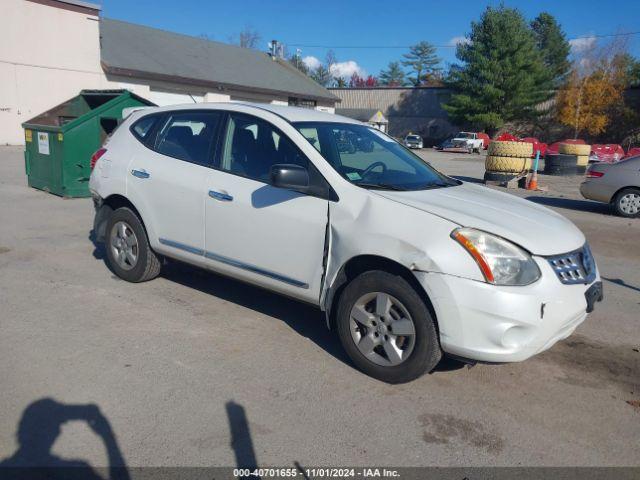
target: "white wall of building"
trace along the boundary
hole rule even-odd
[[[97,16],[52,7],[24,0],[2,0],[2,12],[0,16],[0,144],[24,144],[23,134],[20,124],[75,95],[83,88],[109,88],[100,65],[99,32],[99,20]]]
[[[209,92],[190,86],[125,77],[105,75],[100,63],[99,16],[41,4],[26,0],[0,0],[2,7],[0,13],[0,144],[25,144],[21,124],[76,95],[83,89],[113,89],[124,88],[159,105],[163,105],[240,100],[287,105],[289,98],[255,93],[228,90]],[[317,109],[334,113],[333,105],[318,105]]]

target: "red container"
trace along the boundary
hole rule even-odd
[[[533,149],[532,158],[534,158],[537,152],[540,151],[540,157],[544,157],[546,153],[548,147],[546,143],[540,142],[537,138],[533,137],[527,137],[520,139],[520,141],[534,144],[533,145]]]
[[[478,132],[477,135],[478,138],[483,140],[483,148],[485,151],[488,147],[490,141],[490,137],[486,133],[482,132]]]
[[[640,155],[640,147],[633,147],[628,150],[625,158],[635,156]]]
[[[519,139],[513,135],[505,132],[495,139],[498,141],[519,141]]]
[[[600,162],[612,163],[616,163],[625,156],[625,152],[621,145],[617,144],[594,144],[592,147],[592,155],[595,155]]]

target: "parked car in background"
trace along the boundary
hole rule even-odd
[[[404,142],[403,142],[406,147],[411,148],[422,149],[423,147],[423,138],[418,135],[413,134],[409,134],[404,138]]]
[[[621,145],[617,144],[593,144],[592,147],[592,160],[598,161],[598,162],[615,163],[625,157],[625,152]]]
[[[93,157],[89,186],[96,210],[94,233],[106,246],[106,262],[117,276],[133,283],[158,277],[164,256],[223,274],[320,307],[355,365],[373,377],[392,383],[409,381],[434,368],[444,352],[476,361],[504,362],[525,360],[571,334],[603,296],[597,267],[583,233],[562,215],[529,201],[443,175],[386,134],[347,117],[301,108],[228,102],[154,108],[132,113]],[[338,144],[353,136],[372,142],[372,151],[348,152]]]
[[[547,149],[547,144],[543,142],[540,142],[537,138],[533,137],[526,137],[518,140],[522,142],[533,143],[533,149],[532,158],[536,157],[537,152],[540,152],[540,156],[541,158],[545,156]]]
[[[470,153],[480,153],[480,150],[484,148],[484,142],[482,138],[479,138],[477,133],[473,132],[460,132],[456,134],[452,140],[452,148],[458,148],[466,150]]]
[[[586,178],[580,187],[581,194],[588,199],[611,204],[617,214],[626,217],[640,217],[640,155],[624,159],[616,163],[597,162],[589,166],[586,173]]]

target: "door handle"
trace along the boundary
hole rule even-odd
[[[226,193],[209,190],[208,195],[212,198],[222,201],[232,201],[233,197],[230,195]]]
[[[137,178],[146,179],[150,177],[150,174],[143,169],[140,170],[134,169],[132,171],[131,169],[131,174]]]

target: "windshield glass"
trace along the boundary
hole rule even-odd
[[[417,190],[458,185],[458,182],[438,172],[426,162],[390,137],[373,128],[362,125],[325,122],[301,122],[293,124],[298,130],[322,155],[333,168],[347,180],[365,188],[375,188],[395,190]]]
[[[409,135],[405,138],[408,140],[413,140],[417,141],[421,138],[416,135]]]

